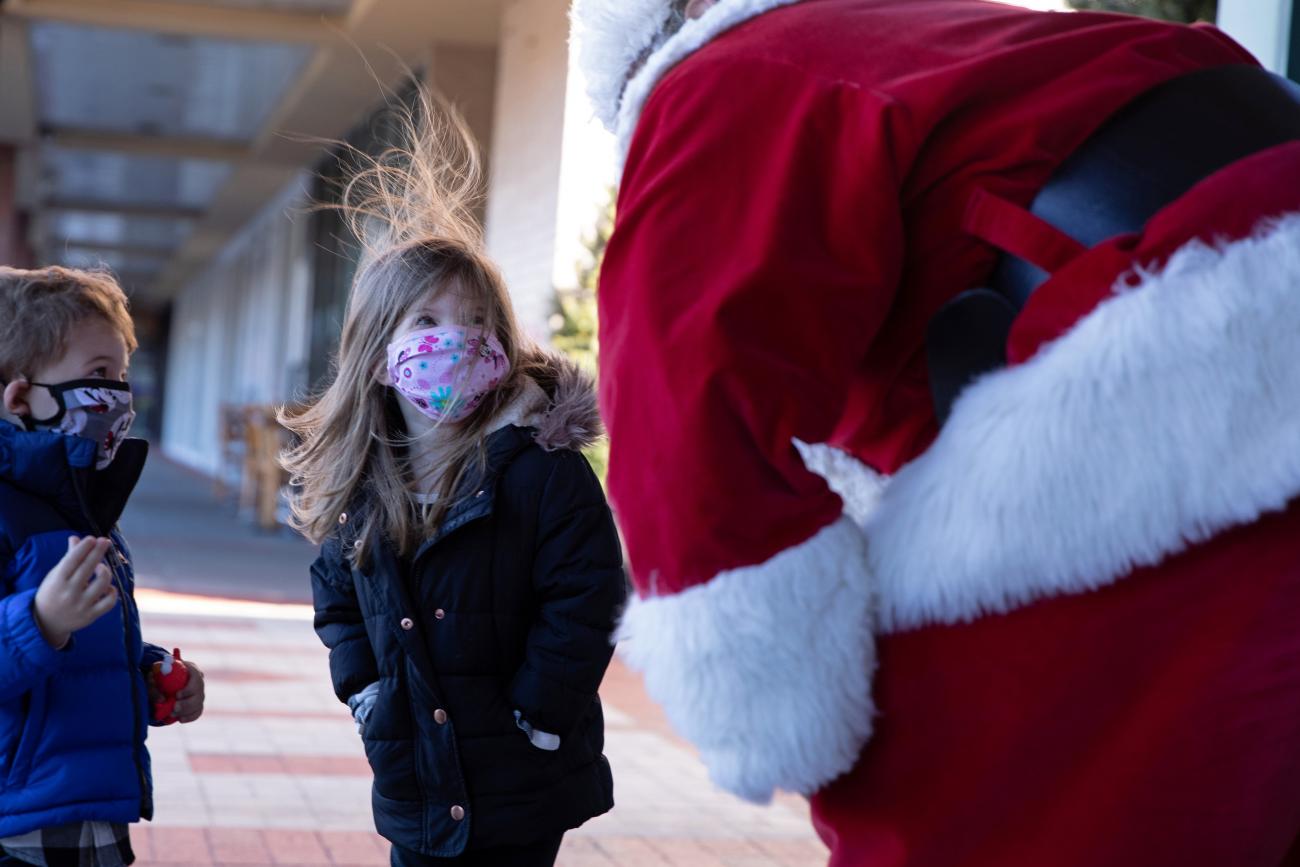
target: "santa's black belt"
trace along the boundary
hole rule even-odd
[[[1157,212],[1214,172],[1259,151],[1300,139],[1300,86],[1251,65],[1202,70],[1178,77],[1143,94],[1110,119],[1059,167],[1029,206],[1030,213],[1065,235],[1056,241],[1087,248],[1118,235],[1136,232]],[[986,286],[963,293],[943,308],[930,323],[927,335],[927,352],[935,411],[942,424],[959,392],[976,377],[1005,364],[1005,346],[1012,322],[1033,291],[1050,276],[1044,269],[1004,249]]]

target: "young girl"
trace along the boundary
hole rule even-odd
[[[284,421],[302,441],[283,458],[299,489],[294,508],[295,525],[323,549],[311,572],[318,634],[329,649],[334,690],[353,710],[374,775],[372,803],[377,830],[392,843],[392,864],[552,865],[564,832],[612,808],[612,777],[603,749],[603,717],[596,691],[612,654],[611,635],[625,595],[621,548],[600,484],[580,451],[601,432],[591,382],[574,367],[535,348],[521,333],[500,275],[487,259],[471,209],[478,181],[473,144],[459,121],[435,129],[429,98],[410,149],[387,152],[349,184],[343,205],[367,249],[352,288],[333,382],[309,409]]]

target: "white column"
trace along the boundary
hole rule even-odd
[[[1295,5],[1294,0],[1219,0],[1217,22],[1220,27],[1254,54],[1265,67],[1280,74],[1286,74],[1291,36],[1292,19]]]
[[[547,322],[554,307],[553,279],[556,244],[568,66],[568,24],[566,0],[507,0],[503,8],[494,121],[492,127],[491,170],[486,217],[486,231],[488,250],[501,267],[523,327],[537,338],[549,337]]]

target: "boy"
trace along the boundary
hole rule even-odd
[[[166,652],[141,640],[130,561],[116,524],[146,460],[146,443],[124,438],[133,418],[126,368],[137,343],[124,292],[108,274],[53,267],[31,271],[0,267],[0,610],[0,864],[114,867],[134,862],[126,825],[152,815],[151,776],[145,738],[156,693],[147,674]],[[194,667],[173,716],[190,723],[202,713],[204,694],[202,674]]]

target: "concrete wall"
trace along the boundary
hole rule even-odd
[[[495,47],[470,46],[450,43],[436,43],[431,49],[425,73],[427,84],[437,93],[450,100],[466,121],[479,145],[484,168],[490,172],[490,159],[494,138],[495,108],[499,57]],[[477,215],[481,222],[485,219],[485,202]]]
[[[568,24],[566,0],[507,0],[503,9],[486,225],[488,250],[501,267],[523,326],[538,338],[549,337],[548,319],[554,310],[554,272],[568,65]]]
[[[498,53],[495,47],[472,46],[450,43],[435,43],[431,49],[426,70],[426,82],[436,91],[448,98],[464,116],[480,145],[485,159],[491,154],[497,85]]]
[[[1296,0],[1219,0],[1217,22],[1220,27],[1249,49],[1269,70],[1286,75],[1288,67],[1288,51],[1291,39],[1292,18]]]

